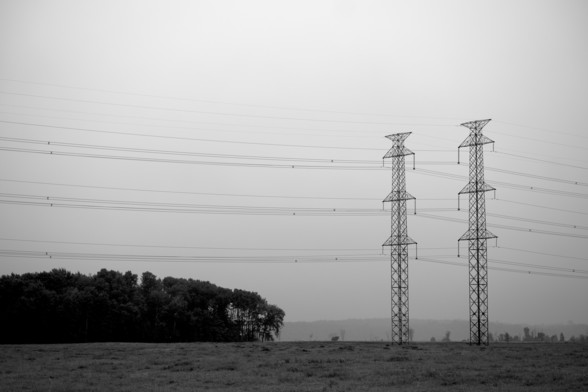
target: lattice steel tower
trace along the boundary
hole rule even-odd
[[[470,134],[460,145],[458,149],[458,164],[459,162],[459,148],[470,147],[469,162],[469,183],[458,193],[458,201],[461,194],[469,194],[469,229],[457,241],[468,241],[469,277],[469,305],[470,327],[470,344],[485,345],[489,344],[488,319],[488,294],[487,239],[498,238],[486,229],[485,192],[496,189],[485,183],[484,178],[483,145],[494,142],[482,134],[482,129],[491,119],[467,122],[460,125],[470,129]]]
[[[406,192],[405,163],[405,156],[413,154],[413,166],[414,164],[414,153],[404,146],[404,141],[412,132],[406,132],[385,136],[392,141],[393,145],[383,158],[392,158],[392,191],[382,202],[391,202],[391,235],[383,246],[391,246],[391,286],[392,334],[391,338],[393,343],[402,344],[409,341],[408,275],[408,245],[417,243],[407,235],[407,212],[406,201],[415,198]]]

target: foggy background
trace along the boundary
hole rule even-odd
[[[466,243],[457,259],[457,240],[467,229],[467,197],[461,197],[461,211],[457,211],[457,194],[467,183],[468,149],[461,150],[461,165],[457,165],[457,147],[470,133],[459,123],[492,117],[483,133],[497,143],[485,146],[486,182],[498,190],[487,194],[488,229],[500,238],[489,241],[489,312],[491,321],[518,323],[588,323],[588,152],[585,116],[588,105],[588,5],[582,1],[164,1],[0,1],[0,274],[32,272],[61,268],[91,274],[103,268],[211,281],[220,286],[255,291],[286,311],[286,322],[390,316],[390,258],[380,246],[390,236],[390,217],[380,203],[390,191],[390,166],[382,167],[382,157],[392,145],[384,136],[399,132],[413,132],[404,145],[416,153],[416,171],[407,158],[407,191],[417,198],[417,216],[409,201],[408,234],[418,242],[419,259],[409,261],[410,318],[427,319],[468,319],[468,280]]]

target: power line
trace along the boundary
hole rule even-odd
[[[370,113],[328,110],[289,107],[233,102],[210,100],[181,97],[150,94],[119,91],[86,87],[72,86],[59,84],[34,81],[27,81],[4,78],[0,78],[0,80],[25,84],[41,85],[87,91],[93,91],[105,93],[144,97],[193,102],[213,104],[219,104],[237,106],[252,107],[272,109],[324,113],[369,116],[376,116],[400,118],[410,118],[453,121],[458,119],[454,118],[425,116],[418,116],[394,115],[379,113]]]
[[[582,186],[588,186],[588,183],[571,180],[564,179],[560,178],[549,177],[535,174],[525,173],[509,170],[492,167],[485,166],[485,170],[520,176],[554,182],[558,182],[568,184]]]
[[[501,219],[514,220],[524,222],[535,223],[545,225],[553,226],[562,227],[581,230],[588,230],[588,226],[584,226],[571,224],[560,223],[551,221],[547,221],[534,219],[518,217],[517,216],[500,214],[492,213],[487,213],[488,216],[496,217]]]
[[[530,268],[548,270],[568,272],[576,273],[581,274],[588,274],[588,270],[579,269],[575,268],[569,268],[549,266],[533,264],[519,262],[515,262],[507,260],[495,259],[490,260],[494,263],[499,264],[512,265],[525,267]]]
[[[570,136],[582,138],[588,138],[588,136],[576,134],[568,132],[563,131],[559,129],[556,131],[550,130],[543,128],[533,126],[518,124],[515,123],[498,120],[496,120],[496,122],[517,127],[525,128],[530,129],[537,130],[548,133],[553,134],[564,134]]]
[[[541,193],[551,194],[570,197],[581,198],[588,198],[588,193],[573,192],[541,187],[524,185],[501,181],[492,180],[493,183],[508,188]],[[441,172],[433,170],[419,168],[414,171],[416,173],[454,180],[462,180],[466,178],[465,176],[454,174]]]
[[[588,274],[588,270],[584,270],[580,269],[572,268],[557,267],[526,263],[497,259],[494,258],[490,260],[492,263],[499,264],[518,266],[529,268],[547,270],[567,272],[582,274]]]
[[[251,256],[203,255],[138,254],[118,253],[83,252],[45,251],[20,250],[8,249],[0,249],[0,257],[26,257],[58,259],[130,261],[187,262],[214,262],[212,263],[231,261],[244,263],[257,262],[326,262],[349,261],[357,262],[370,261],[386,261],[386,255],[372,254],[334,255],[259,255]],[[520,266],[528,268],[568,272],[579,274],[588,274],[588,270],[583,270],[571,268],[566,268],[524,263],[492,259],[491,263]],[[421,257],[417,260],[431,260],[431,257]],[[463,265],[458,263],[445,262],[448,264]]]
[[[531,233],[557,236],[573,238],[588,239],[588,235],[575,234],[571,233],[566,233],[544,230],[530,228],[526,228],[508,225],[494,224],[488,224],[489,227],[498,228],[509,230]],[[447,221],[458,223],[466,223],[466,220],[454,218],[440,216],[431,214],[423,213],[419,213],[415,216],[418,216],[431,219]]]
[[[63,120],[93,122],[155,128],[176,129],[220,133],[232,133],[243,134],[242,128],[255,128],[252,130],[246,130],[247,134],[260,134],[285,136],[289,135],[298,136],[303,135],[337,137],[338,139],[343,138],[372,138],[364,132],[359,133],[357,130],[345,129],[313,128],[297,126],[250,124],[241,122],[237,123],[232,123],[213,121],[198,121],[175,118],[170,118],[152,117],[123,114],[60,109],[26,105],[9,104],[0,102],[2,106],[54,112],[69,113],[94,116],[99,116],[101,119],[105,117],[124,118],[143,120],[149,121],[149,124],[143,124],[115,121],[109,121],[94,119],[65,117],[26,113],[0,112],[4,114],[24,116],[30,116],[50,118]],[[192,126],[173,126],[166,123],[174,123],[239,127],[237,130],[233,130],[213,128],[205,129]],[[429,126],[429,124],[403,123],[394,123],[395,126],[409,126],[413,127],[424,126]],[[274,132],[281,129],[297,131],[293,133]],[[440,150],[425,150],[421,149],[420,151],[433,151],[454,152],[450,149]],[[166,125],[154,125],[152,121],[164,122]],[[261,131],[258,129],[270,129],[275,131]],[[303,133],[299,131],[310,131],[307,133]],[[442,126],[440,125],[432,124],[432,126]]]
[[[305,208],[285,206],[278,207],[234,205],[204,204],[161,202],[152,202],[131,200],[82,198],[26,194],[0,193],[0,203],[60,207],[69,207],[109,209],[136,211],[203,213],[233,212],[237,214],[250,214],[290,215],[294,214],[305,215],[344,215],[365,216],[384,215],[388,213],[386,209],[333,207],[315,208]],[[487,215],[500,218],[582,230],[588,230],[588,227],[549,221],[531,219],[509,215],[491,213]],[[431,207],[429,208],[420,208],[419,211],[430,211],[443,212],[454,211],[454,208]],[[456,222],[465,222],[461,218],[437,217]],[[36,200],[36,202],[26,202],[6,200],[6,198],[15,199]],[[514,226],[492,225],[498,227],[504,227],[514,228]],[[432,215],[419,213],[424,216],[432,218]],[[516,228],[520,230],[528,230],[523,228]]]
[[[378,216],[389,213],[383,209],[351,208],[332,207],[328,208],[275,207],[259,206],[197,204],[152,202],[124,200],[85,198],[79,198],[23,194],[0,193],[0,203],[16,205],[70,208],[100,209],[107,210],[150,212],[190,213],[213,214],[256,215],[288,215],[311,216]],[[421,208],[425,211],[447,211],[452,210],[447,208]]]
[[[103,155],[57,151],[36,150],[19,148],[0,147],[0,150],[18,152],[93,158],[125,160],[135,160],[147,162],[172,163],[251,167],[292,168],[341,170],[381,170],[381,166],[376,166],[376,161],[358,160],[324,159],[250,155],[212,154],[182,151],[175,151],[109,146],[102,145],[54,142],[36,139],[14,138],[0,137],[0,140],[18,143],[38,144],[45,146],[52,146],[125,152],[154,154],[233,159],[304,162],[332,163],[328,166],[308,165],[241,163],[232,163],[213,161],[192,161],[137,157]],[[588,198],[588,194],[576,192],[571,192],[541,187],[522,185],[499,181],[492,182],[510,188],[580,198]],[[464,176],[424,169],[420,169],[415,172],[451,179],[462,179]],[[355,167],[351,166],[334,166],[340,162],[370,165],[374,167],[364,166]],[[433,161],[429,163],[435,165],[447,163]]]
[[[379,248],[272,248],[250,247],[214,247],[192,246],[176,246],[156,244],[127,244],[115,243],[93,242],[60,241],[44,240],[39,240],[16,238],[9,238],[1,237],[0,241],[7,241],[31,243],[38,243],[78,245],[117,247],[143,248],[182,249],[218,250],[231,251],[287,251],[306,252],[310,251],[315,252],[325,252],[340,251],[351,252],[380,251]],[[423,248],[426,249],[445,249],[443,248]]]
[[[185,120],[177,118],[163,118],[140,116],[136,116],[108,113],[68,110],[21,105],[17,105],[0,103],[0,105],[22,108],[55,112],[71,113],[104,117],[127,118],[151,121],[169,122],[189,124],[231,126],[237,126],[241,128],[256,128],[255,130],[248,130],[247,133],[264,134],[276,135],[276,132],[269,131],[259,131],[257,128],[293,130],[299,131],[301,130],[313,132],[311,133],[303,133],[307,135],[317,135],[317,132],[327,132],[336,133],[337,137],[344,137],[357,138],[364,135],[341,135],[341,133],[357,133],[356,131],[339,129],[312,128],[304,127],[295,127],[271,125],[238,123],[230,123],[214,121],[201,121]],[[197,130],[208,132],[239,133],[243,132],[240,130],[212,129],[203,129],[191,127],[184,127],[165,125],[139,124],[121,122],[105,121],[90,119],[69,118],[41,115],[34,115],[37,116],[78,121],[86,121],[118,124],[162,128],[161,127],[178,129]],[[20,115],[25,115],[29,116],[30,114],[17,113]],[[298,131],[295,135],[301,135]],[[284,133],[279,134],[284,136]]]
[[[348,150],[370,150],[375,151],[381,149],[362,147],[353,147],[314,145],[286,144],[282,143],[267,143],[229,140],[202,138],[185,137],[138,133],[130,132],[112,131],[73,127],[58,126],[25,122],[21,122],[0,120],[0,123],[40,127],[86,132],[90,132],[130,136],[167,139],[205,142],[235,144],[269,146],[276,147],[325,149]],[[521,172],[491,167],[487,167],[487,170],[491,171],[544,180],[582,186],[588,186],[588,183]],[[156,150],[137,149],[137,152],[142,152],[162,154],[169,154],[207,156],[217,157],[218,156],[236,157],[240,159],[270,159],[277,160],[278,157],[245,156],[222,154],[205,154]],[[55,145],[84,148],[103,149],[121,151],[129,151],[122,147],[87,145],[68,143],[52,142]],[[378,164],[380,162],[364,160],[337,160],[337,162],[347,163]],[[438,165],[450,165],[454,163],[447,161],[426,161],[419,164]],[[28,143],[34,143],[32,139],[12,138],[4,138],[1,140]],[[311,161],[330,162],[333,160],[323,159],[324,160],[305,159],[305,161]],[[37,144],[46,144],[50,142],[41,140],[36,140]],[[300,158],[284,158],[279,160],[297,160]]]
[[[586,262],[588,262],[588,258],[584,258],[569,256],[558,254],[527,250],[518,248],[507,247],[501,246],[497,246],[497,248],[502,249],[513,250],[511,251],[521,252],[539,255],[554,257],[574,260]]]
[[[556,266],[537,264],[520,262],[508,260],[498,259],[493,258],[488,260],[490,263],[517,266],[521,267],[534,269],[555,271],[573,273],[584,274],[588,274],[588,270],[580,269],[576,268]],[[450,258],[454,258],[454,255],[441,256],[437,255],[433,256],[427,256],[425,257],[434,257],[443,258],[445,257]]]
[[[198,101],[213,103],[220,103],[244,106],[254,106],[288,110],[315,111],[320,112],[346,114],[384,116],[390,116],[392,115],[373,113],[358,113],[331,111],[327,111],[312,109],[289,108],[281,107],[275,107],[264,105],[257,105],[233,103],[218,101],[194,100]],[[79,100],[64,98],[9,92],[2,92],[6,94],[25,95],[50,99],[77,101],[86,102],[83,100]],[[391,117],[419,118],[440,119],[450,120],[450,118],[440,117],[412,116],[401,116],[394,115]],[[408,124],[397,124],[395,125],[428,126],[450,126],[446,124],[420,124],[410,123]],[[62,87],[85,90],[91,90],[108,92],[108,90],[93,89],[59,85],[53,85]],[[324,121],[345,122],[347,121],[312,119],[287,118],[287,119],[317,121]],[[89,101],[91,102],[109,105],[135,106],[142,107],[139,105],[116,104],[107,102],[101,102]],[[142,96],[151,96],[147,94],[138,94],[109,91],[113,93]],[[525,138],[553,144],[554,143],[545,141],[539,139],[514,135],[510,135],[513,136]],[[534,129],[539,129],[541,128],[531,127],[523,125],[502,122],[502,123]],[[37,84],[37,82],[30,82],[7,79],[3,80],[21,83],[28,83]],[[214,113],[217,114],[243,116],[253,116],[251,115],[228,113]],[[164,97],[158,98],[162,98],[184,100],[193,100],[193,99],[184,98]],[[582,148],[584,147],[573,145],[561,145],[572,148]],[[561,162],[557,162],[542,160],[540,161],[561,165]],[[182,109],[166,108],[158,108],[162,110],[178,110],[182,111]],[[534,159],[529,157],[518,156],[524,159]],[[151,95],[153,98],[159,96]],[[387,126],[393,124],[385,123]],[[580,168],[587,169],[585,166]],[[574,134],[569,135],[578,136]],[[451,120],[455,120],[453,117]]]
[[[80,153],[51,150],[44,150],[20,148],[0,147],[0,151],[4,151],[35,154],[87,158],[126,161],[134,161],[156,163],[185,164],[212,166],[241,167],[256,168],[302,169],[335,170],[382,170],[385,169],[381,167],[357,166],[336,166],[289,164],[251,163],[243,162],[225,162],[215,161],[193,160],[168,159],[148,157],[138,157],[114,155]]]
[[[542,272],[526,270],[503,268],[491,266],[487,269],[512,273],[516,273],[528,275],[532,275],[552,277],[570,278],[579,279],[588,279],[588,276],[576,275],[562,274],[546,272]],[[440,260],[433,259],[429,258],[423,258],[419,257],[418,261],[423,261],[433,263],[449,265],[457,266],[462,267],[467,267],[467,265],[462,263]]]
[[[249,145],[272,146],[295,148],[331,149],[342,150],[358,150],[379,151],[382,149],[359,147],[347,147],[307,145],[293,144],[276,143],[254,142],[216,139],[203,138],[185,137],[163,135],[116,131],[112,131],[75,127],[58,126],[26,122],[18,122],[14,121],[0,120],[0,123],[29,126],[67,130],[72,131],[89,132],[96,133],[121,135],[125,136],[142,137],[176,140],[180,140],[204,142],[217,143],[236,144]]]
[[[378,166],[374,160],[373,166],[348,166],[336,165],[343,160],[332,159],[324,162],[334,164],[332,165],[281,164],[271,163],[224,162],[218,161],[169,159],[148,157],[113,155],[84,153],[61,151],[53,149],[47,150],[24,148],[0,147],[0,151],[35,154],[100,159],[127,161],[133,161],[157,163],[186,164],[214,166],[261,168],[298,169],[339,170],[366,171],[375,171],[384,170],[385,166]],[[243,156],[237,155],[214,154],[192,153],[185,153],[188,155],[203,156],[203,155],[229,159],[254,159],[271,161],[275,158],[276,161],[287,161],[290,159],[286,157]],[[308,162],[319,161],[319,159],[292,158],[292,162]],[[152,150],[151,154],[157,154],[156,150]],[[53,144],[42,144],[50,147]]]
[[[180,246],[156,244],[138,244],[98,242],[62,241],[54,240],[42,240],[18,238],[12,238],[0,237],[0,241],[10,242],[31,243],[84,246],[115,247],[132,248],[140,248],[151,249],[155,248],[168,249],[187,249],[210,250],[216,251],[220,250],[225,251],[284,252],[373,252],[366,255],[388,256],[388,253],[383,253],[380,248],[343,248],[339,247],[335,248],[280,248],[274,247],[270,248],[254,247],[230,247],[224,246],[220,247],[200,246]],[[420,250],[443,250],[454,249],[453,247],[425,247]]]
[[[324,200],[351,200],[372,201],[376,201],[380,202],[381,200],[373,198],[361,197],[332,197],[310,196],[269,195],[250,194],[228,193],[198,192],[163,190],[140,188],[117,187],[71,184],[50,182],[18,180],[0,178],[0,182],[6,182],[30,184],[80,188],[124,191],[157,193],[191,195],[217,196],[236,197],[259,198],[295,199]]]
[[[165,255],[119,254],[97,253],[65,252],[31,251],[1,249],[0,258],[25,258],[29,259],[102,261],[131,262],[144,262],[167,263],[175,262],[188,263],[241,264],[270,264],[323,263],[352,262],[356,263],[383,262],[387,260],[384,256],[367,255],[353,256],[331,256],[327,257],[319,256],[267,256],[263,257],[255,256],[246,257],[240,256],[189,256]],[[572,274],[562,274],[551,272],[544,272],[496,267],[489,267],[489,269],[507,272],[541,276],[583,279],[588,279],[588,277],[576,272]],[[434,259],[427,257],[419,257],[418,261],[465,267],[466,265],[462,263]]]
[[[572,148],[586,150],[586,147],[579,145],[574,145],[557,142],[552,141],[548,140],[543,140],[536,138],[525,136],[518,135],[513,132],[502,132],[493,130],[493,133],[510,137],[513,137],[525,140],[529,140],[542,143],[548,144],[551,146],[555,145],[564,147],[568,148]],[[558,131],[557,134],[561,134]]]
[[[533,207],[535,208],[552,210],[556,211],[569,213],[572,214],[588,215],[588,212],[584,212],[564,209],[533,204],[525,202],[515,201],[507,199],[499,198],[495,198],[497,199],[493,199],[494,201],[514,204]]]
[[[328,123],[359,124],[370,125],[391,125],[390,122],[359,121],[347,120],[326,119],[308,118],[285,116],[259,115],[202,110],[184,109],[133,104],[115,103],[104,101],[84,99],[78,99],[50,96],[37,94],[21,93],[4,91],[0,91],[0,94],[39,98],[61,101],[103,105],[108,106],[133,108],[137,109],[154,110],[182,113],[192,113],[222,116],[246,118],[254,118],[278,120],[301,121]],[[445,123],[437,126],[447,126]],[[427,123],[426,126],[435,126]]]
[[[501,219],[514,220],[522,222],[536,223],[538,224],[551,226],[562,227],[573,229],[582,230],[588,230],[588,226],[577,225],[557,222],[541,220],[520,217],[509,214],[510,215],[491,213],[487,213],[488,216],[496,217]],[[493,224],[491,226],[503,228],[509,228],[514,229],[514,226],[508,226]],[[457,219],[447,218],[445,219],[450,220],[456,222],[465,222],[465,220]],[[519,230],[526,231],[527,229],[521,228],[516,228]],[[543,232],[540,230],[532,230],[535,232]],[[568,212],[573,213],[575,212],[566,210]],[[448,210],[453,211],[453,208]],[[530,232],[532,229],[528,229]]]
[[[177,151],[124,147],[103,145],[89,144],[73,143],[35,139],[22,138],[0,137],[0,140],[9,142],[29,144],[36,144],[46,146],[54,146],[70,148],[90,149],[123,152],[184,156],[193,156],[215,158],[235,159],[258,160],[283,161],[306,162],[333,163],[348,163],[363,164],[380,165],[379,161],[357,160],[325,159],[309,158],[287,157],[250,155],[228,154],[222,154],[202,153],[186,151]]]
[[[37,258],[71,260],[83,260],[87,261],[92,260],[125,262],[194,262],[225,263],[225,262],[246,264],[253,263],[299,263],[310,262],[314,263],[327,262],[358,262],[381,261],[381,256],[367,255],[347,255],[339,256],[313,255],[291,256],[284,255],[274,256],[225,256],[203,255],[163,255],[141,254],[123,254],[101,253],[72,252],[50,251],[35,251],[7,250],[0,250],[0,257],[14,257]]]
[[[292,199],[325,200],[345,200],[368,201],[375,201],[379,202],[382,200],[365,197],[332,197],[310,196],[269,195],[251,194],[229,193],[199,192],[139,188],[117,187],[62,183],[39,181],[31,181],[0,178],[0,182],[5,182],[29,184],[42,185],[88,189],[97,189],[136,192],[188,195],[221,196],[230,197]],[[583,212],[575,210],[569,210],[545,206],[499,198],[494,198],[492,202],[500,202],[528,206],[542,209],[546,209],[575,214],[588,215],[588,212]],[[454,198],[420,198],[421,201],[454,201]]]
[[[585,170],[588,170],[588,167],[584,166],[576,165],[565,163],[548,160],[537,158],[530,157],[518,154],[504,152],[496,150],[494,153],[499,154],[513,158],[518,159],[529,160],[537,162],[545,163],[562,166]]]
[[[154,154],[188,156],[192,156],[233,159],[264,160],[284,161],[307,162],[338,163],[348,163],[372,165],[378,166],[384,164],[379,161],[370,160],[328,159],[288,157],[232,154],[219,154],[203,153],[183,151],[177,151],[150,149],[145,149],[125,147],[75,143],[23,138],[4,137],[0,137],[0,140],[10,142],[16,143],[37,144],[45,146],[55,146],[73,148],[91,149],[113,151]],[[260,145],[305,148],[325,148],[355,150],[380,150],[378,149],[355,147],[336,147],[309,145],[300,145],[269,143],[246,142],[208,139],[180,138],[179,139],[206,141],[221,143],[232,143]],[[420,163],[427,165],[453,165],[453,163],[448,161],[425,161]],[[165,135],[160,137],[167,138]]]
[[[265,207],[226,205],[194,204],[162,202],[150,202],[130,200],[85,198],[79,198],[25,194],[0,193],[0,197],[15,199],[28,199],[37,200],[38,202],[25,202],[6,200],[0,200],[0,203],[11,204],[32,205],[58,207],[69,207],[111,209],[134,211],[170,212],[215,213],[232,211],[238,214],[267,214],[288,215],[293,214],[306,215],[310,214],[317,215],[348,215],[363,216],[382,215],[386,213],[385,209],[334,208]],[[491,213],[487,215],[499,218],[581,230],[588,230],[588,226],[570,224],[526,218],[517,216]],[[432,207],[430,208],[421,208],[420,211],[455,211],[451,208]],[[133,190],[135,189],[91,186],[75,186],[84,188],[99,189]],[[76,185],[23,181],[14,181],[17,182],[72,186]],[[274,197],[281,198],[280,196],[246,195],[252,197],[270,198]],[[446,217],[445,219],[461,223],[464,220]],[[283,198],[322,199],[311,197],[286,197]],[[203,194],[195,192],[180,192],[191,194]],[[240,196],[238,195],[223,194],[229,196]],[[522,228],[516,228],[520,230],[527,230]],[[142,189],[142,191],[154,191]],[[321,198],[329,200],[333,198]],[[513,226],[501,226],[512,228]],[[498,227],[502,225],[492,225]]]
[[[563,183],[573,185],[584,186],[588,186],[588,183],[584,182],[566,179],[551,177],[540,175],[510,170],[493,167],[485,166],[485,170],[507,174],[524,177],[543,180],[546,181]],[[455,165],[455,162],[439,162],[439,164],[450,164]],[[461,166],[467,166],[463,163],[457,164]]]
[[[180,207],[176,208],[170,207],[144,206],[122,205],[93,204],[73,203],[56,202],[51,200],[43,201],[26,201],[0,200],[1,204],[58,208],[86,209],[91,210],[105,210],[135,212],[152,212],[194,214],[218,214],[233,215],[237,216],[241,215],[302,216],[362,216],[362,217],[383,215],[385,212],[381,210],[372,210],[372,212],[365,211],[343,210],[335,208],[331,209],[294,209],[262,207],[219,206],[215,208],[211,206],[207,207]]]

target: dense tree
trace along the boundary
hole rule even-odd
[[[167,277],[162,280],[149,272],[143,272],[140,283],[137,275],[130,272],[122,273],[103,269],[93,276],[74,274],[62,269],[55,269],[49,272],[18,275],[14,274],[0,277],[0,343],[111,341],[269,341],[278,335],[283,325],[284,313],[279,307],[270,304],[257,293],[240,290],[229,290],[210,283],[196,280]]]
[[[558,338],[557,335],[553,334],[555,335],[552,335],[550,339],[552,343],[558,342]]]
[[[545,341],[547,338],[546,334],[543,332],[539,332],[537,335],[537,340],[540,341]]]

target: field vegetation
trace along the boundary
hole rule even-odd
[[[421,343],[402,346],[392,346],[383,342],[266,342],[242,343],[96,343],[40,345],[0,345],[0,390],[7,391],[281,391],[427,391],[438,390],[461,391],[588,391],[588,345],[575,343],[550,344],[540,343],[501,343],[484,347],[472,346],[462,343]]]

